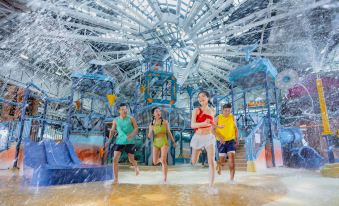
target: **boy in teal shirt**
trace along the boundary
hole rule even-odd
[[[135,136],[138,132],[138,126],[135,119],[127,114],[127,104],[123,103],[119,105],[119,117],[114,119],[112,124],[112,128],[110,132],[109,137],[110,139],[117,131],[118,133],[117,138],[114,147],[113,169],[114,171],[114,183],[118,183],[118,165],[121,154],[124,150],[128,154],[128,158],[130,162],[134,167],[137,176],[139,173],[139,169],[137,165],[137,162],[134,157],[135,147]]]

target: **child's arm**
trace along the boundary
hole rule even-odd
[[[153,136],[153,126],[150,122],[149,126],[148,137],[148,138],[152,138]]]
[[[137,135],[139,130],[138,127],[136,120],[132,117],[131,118],[131,122],[134,128],[134,129],[131,133],[127,135],[127,139],[130,139],[136,135]]]
[[[109,137],[108,138],[110,139],[115,135],[116,131],[116,122],[117,121],[113,120],[112,125],[112,127],[109,133]]]
[[[176,143],[174,138],[170,130],[169,124],[168,121],[165,121],[165,122],[167,133],[170,137],[173,143],[173,146],[176,147]]]

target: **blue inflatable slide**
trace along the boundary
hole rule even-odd
[[[25,137],[24,144],[24,176],[26,181],[28,181],[31,186],[42,186],[55,185],[90,182],[99,181],[112,180],[113,175],[112,165],[90,165],[82,164],[78,158],[71,143],[67,139],[57,143],[55,141],[46,139],[39,142],[34,142]]]

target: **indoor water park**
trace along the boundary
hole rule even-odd
[[[301,206],[339,205],[339,2],[335,0],[0,0],[0,206],[68,206],[171,205],[224,206],[230,205]]]

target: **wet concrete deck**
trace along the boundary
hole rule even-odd
[[[85,206],[148,205],[250,205],[336,205],[339,201],[339,179],[321,177],[318,171],[313,171],[283,168],[276,168],[268,169],[262,172],[252,173],[237,171],[236,176],[236,180],[237,184],[231,185],[227,183],[229,176],[227,171],[223,171],[222,175],[216,177],[216,186],[219,190],[219,195],[209,195],[207,192],[208,172],[207,168],[184,166],[169,167],[168,185],[162,185],[162,176],[160,167],[141,167],[141,172],[140,176],[135,176],[132,169],[122,168],[119,173],[120,185],[113,185],[101,182],[35,188],[25,186],[22,182],[22,177],[7,170],[0,170],[0,205],[5,206],[32,205],[36,206],[49,205]]]

